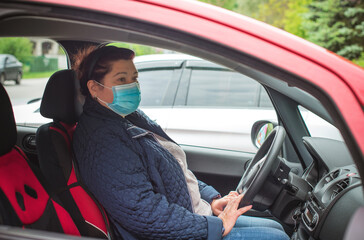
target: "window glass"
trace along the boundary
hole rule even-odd
[[[318,116],[305,108],[301,106],[299,106],[299,110],[306,125],[309,132],[312,137],[321,137],[326,138],[343,141],[343,139],[339,130],[334,126],[328,122]]]
[[[229,71],[203,70],[198,69],[196,70],[192,70],[188,95],[187,100],[187,106],[225,107],[252,107],[257,106],[257,94],[259,85],[253,80],[241,74],[235,72]]]
[[[141,92],[142,96],[140,105],[145,107],[146,106],[162,106],[164,98],[167,92],[168,86],[172,79],[173,75],[173,70],[152,70],[147,71],[140,71],[138,75],[138,80],[140,84]]]
[[[43,124],[51,121],[51,119],[47,119],[41,116],[39,112],[40,102],[46,84],[49,78],[55,71],[67,68],[67,59],[59,44],[53,40],[37,38],[0,38],[0,54],[10,54],[15,56],[9,56],[9,63],[17,63],[16,59],[23,64],[16,64],[17,70],[12,72],[8,71],[5,82],[3,84],[12,102],[16,125],[25,126],[37,127]]]
[[[15,63],[16,61],[14,57],[10,56],[8,58],[8,63]]]
[[[260,94],[259,107],[266,108],[273,108],[272,102],[271,101],[266,91],[263,87],[260,87]]]

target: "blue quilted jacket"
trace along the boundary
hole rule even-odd
[[[184,175],[176,159],[165,149],[160,145],[149,131],[153,132],[167,139],[172,141],[160,127],[139,110],[123,118],[101,105],[91,98],[87,98],[82,115],[74,134],[74,150],[83,181],[107,211],[118,238],[123,239],[221,239],[222,222],[219,218],[212,216],[202,216],[193,213],[191,202]],[[209,202],[219,194],[215,189],[199,181],[201,197]]]

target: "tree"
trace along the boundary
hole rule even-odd
[[[248,16],[267,23],[278,27],[283,28],[283,21],[284,13],[287,7],[289,0],[199,0],[199,1],[207,3],[214,5]]]
[[[13,54],[19,61],[24,62],[32,55],[32,53],[33,45],[29,39],[25,38],[0,38],[0,53]]]
[[[351,60],[359,58],[364,50],[364,2],[360,0],[317,0],[309,3],[309,10],[306,16],[307,20],[303,22],[302,26],[306,29],[307,39],[336,53]]]
[[[305,28],[303,27],[303,23],[305,19],[305,16],[309,10],[308,5],[314,0],[298,0],[294,1],[290,1],[288,4],[288,9],[285,13],[284,24],[284,30],[293,34],[299,36],[303,38],[307,38],[307,32]]]
[[[364,67],[364,0],[294,0],[296,1],[287,0],[199,0],[201,1],[220,6],[270,24],[315,43],[355,62]]]
[[[285,19],[285,15],[288,9],[289,0],[268,0],[267,2],[263,3],[261,3],[258,7],[259,10],[252,16],[257,19],[279,28],[284,29]]]
[[[297,0],[293,1],[287,0],[253,0],[249,1],[245,1],[239,5],[239,12],[274,26],[285,30],[300,37],[305,38],[306,36],[306,31],[302,27],[302,23],[304,19],[304,14],[309,11],[307,5],[314,0]]]
[[[237,12],[242,14],[256,19],[260,19],[259,15],[258,17],[259,6],[268,2],[268,0],[238,0],[238,5],[236,11]]]
[[[236,11],[237,7],[238,9],[239,0],[199,0],[199,1],[207,3],[224,8],[232,11]]]

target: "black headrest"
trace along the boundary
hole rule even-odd
[[[60,70],[53,74],[48,81],[44,92],[41,104],[40,111],[41,115],[47,118],[50,118],[56,121],[64,122],[70,124],[77,122],[79,117],[82,112],[83,99],[79,93],[79,81],[76,80],[76,73],[72,70]]]
[[[2,85],[0,83],[0,137],[1,135],[0,142],[0,156],[5,154],[9,152],[13,148],[16,143],[17,133],[12,107],[10,100],[6,91]]]

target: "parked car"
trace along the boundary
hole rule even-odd
[[[14,56],[9,54],[0,54],[0,83],[3,84],[8,80],[14,80],[17,85],[19,85],[21,81],[23,72],[22,69],[23,64]]]
[[[142,96],[140,107],[143,111],[160,125],[167,133],[181,145],[197,146],[202,147],[255,153],[257,149],[251,141],[251,131],[254,123],[263,120],[268,120],[272,122],[278,122],[276,114],[270,99],[264,87],[251,78],[221,65],[199,58],[183,54],[157,54],[151,55],[137,56],[134,61],[139,73],[138,80],[141,86]],[[29,126],[38,127],[52,120],[42,117],[39,110],[41,99],[36,99],[28,104],[14,107],[15,120],[19,126]],[[304,109],[302,115],[308,125],[311,135],[342,140],[340,133],[336,128]],[[229,124],[221,124],[225,119],[229,119]],[[209,88],[203,88],[206,84]]]
[[[255,210],[247,213],[254,216],[274,218],[281,222],[292,239],[349,240],[357,239],[363,236],[362,220],[364,215],[363,207],[364,203],[362,177],[364,173],[364,94],[364,70],[357,66],[320,47],[268,25],[231,12],[195,1],[166,1],[162,0],[130,1],[126,0],[112,1],[35,0],[21,1],[0,2],[0,36],[28,36],[53,39],[61,45],[69,59],[69,67],[73,64],[71,60],[74,53],[82,47],[108,42],[130,42],[154,46],[197,56],[249,77],[258,84],[255,90],[265,89],[274,107],[278,122],[264,122],[268,115],[264,114],[263,120],[252,125],[251,140],[255,143],[264,143],[257,154],[247,152],[210,148],[194,145],[181,145],[186,153],[189,167],[199,179],[213,186],[223,194],[235,189],[246,194],[252,202]],[[199,129],[210,124],[212,118],[216,118],[222,127],[230,127],[232,119],[224,115],[216,114],[206,121],[198,108],[195,113],[181,112],[173,116],[174,111],[180,111],[177,102],[183,106],[199,98],[199,94],[215,89],[225,89],[227,79],[222,79],[214,85],[205,80],[205,84],[197,86],[194,98],[189,99],[187,89],[176,95],[167,95],[162,99],[156,99],[153,103],[162,103],[175,96],[174,105],[170,109],[167,130],[179,121],[190,121],[191,129]],[[5,211],[0,211],[0,239],[32,239],[36,238],[73,239],[70,235],[53,233],[46,223],[24,227],[20,224],[11,227],[3,225],[3,220],[14,216]],[[37,152],[36,127],[17,126],[17,144],[35,165],[43,152]],[[344,138],[340,141],[334,139],[311,136],[304,114],[315,114],[319,120],[330,122]],[[15,206],[22,205],[24,199],[36,199],[36,195],[21,182],[19,189],[12,197]],[[0,193],[0,210],[9,210],[13,208]],[[159,82],[154,85],[154,94],[164,93],[166,85]],[[206,104],[220,97],[215,91],[211,96],[199,100]],[[15,167],[7,172],[9,176],[23,176]],[[18,183],[16,177],[0,181],[4,185]],[[2,126],[12,121],[11,117],[1,116]],[[7,139],[3,133],[0,147],[14,139]],[[29,208],[37,213],[44,210],[30,204]],[[176,82],[171,82],[177,91],[180,87]],[[266,123],[277,127],[272,132]],[[181,71],[194,71],[186,66]],[[179,84],[188,84],[181,77]],[[242,96],[245,90],[237,87]],[[56,182],[50,179],[45,185]],[[159,117],[152,117],[162,124]],[[36,227],[43,231],[31,231]],[[0,163],[0,169],[7,167]],[[74,91],[71,86],[67,92]],[[25,213],[18,207],[20,213]]]

